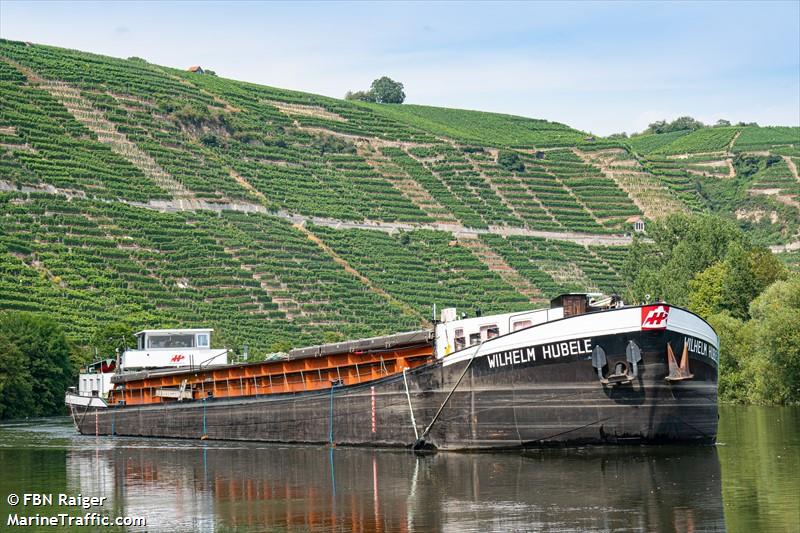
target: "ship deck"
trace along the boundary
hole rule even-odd
[[[144,405],[210,398],[231,398],[328,389],[334,386],[349,386],[371,381],[396,374],[430,362],[434,358],[433,345],[433,332],[428,329],[344,342],[311,346],[290,351],[287,359],[235,364],[205,368],[192,367],[176,369],[160,369],[120,374],[111,378],[116,387],[109,393],[109,406]]]

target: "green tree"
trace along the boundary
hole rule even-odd
[[[404,88],[403,84],[393,80],[386,76],[377,79],[372,82],[370,92],[374,95],[376,103],[387,103],[400,104],[404,101],[406,96],[403,90]]]
[[[734,318],[745,319],[749,317],[749,308],[751,301],[773,282],[787,277],[787,270],[781,261],[765,248],[754,248],[747,251],[740,242],[732,242],[724,260],[713,264],[695,276],[689,283],[689,309],[705,318],[727,310]]]
[[[753,324],[733,318],[727,313],[722,313],[708,317],[709,322],[719,336],[720,342],[720,356],[718,372],[718,390],[719,398],[724,401],[740,403],[748,403],[754,380],[753,372],[755,348],[755,334]]]
[[[70,346],[63,332],[56,322],[51,319],[28,313],[17,312],[0,314],[0,332],[19,349],[25,358],[25,364],[31,376],[33,401],[30,416],[50,416],[59,414],[64,411],[63,396],[73,378],[73,369],[70,359]]]
[[[22,418],[31,414],[33,410],[32,393],[32,381],[25,355],[0,331],[0,419]]]
[[[134,334],[134,328],[125,323],[118,322],[114,323],[108,323],[96,331],[90,340],[93,356],[96,348],[96,356],[101,359],[114,358],[116,349],[119,348],[121,354],[125,349],[134,348],[136,345],[136,338]]]
[[[720,337],[719,396],[724,401],[765,404],[800,404],[800,276],[794,275],[787,279],[774,282],[751,303],[749,312],[751,320],[741,320],[732,317],[726,310],[707,319]]]
[[[748,319],[748,308],[751,302],[759,293],[763,287],[759,287],[755,275],[751,269],[748,251],[739,243],[732,243],[725,258],[726,271],[721,281],[721,307],[729,311],[735,318]]]
[[[514,172],[525,172],[525,165],[520,159],[518,153],[511,151],[498,151],[497,164],[507,170]]]
[[[689,295],[689,309],[705,319],[722,311],[723,291],[723,280],[727,275],[727,265],[723,262],[716,262],[695,276],[689,283],[690,292]]]
[[[345,99],[349,100],[353,100],[369,102],[376,102],[375,95],[370,91],[357,91],[353,92],[349,90],[345,95]]]
[[[692,131],[706,127],[703,123],[689,116],[682,116],[670,122],[663,120],[657,121],[648,125],[648,128],[642,133],[647,134],[659,134],[668,133],[676,131]]]
[[[748,259],[751,271],[753,272],[759,293],[763,291],[768,286],[779,280],[786,280],[788,277],[788,271],[785,265],[776,255],[766,248],[759,247],[753,249],[749,252]]]
[[[648,231],[651,243],[635,240],[630,247],[624,268],[629,286],[629,300],[642,301],[648,293],[652,299],[660,298],[677,305],[689,305],[689,283],[696,275],[715,263],[724,259],[732,242],[746,244],[745,236],[733,221],[710,215],[688,215],[678,214],[654,223]]]
[[[755,338],[756,347],[754,351],[758,362],[754,371],[754,386],[751,398],[761,403],[800,404],[800,276],[795,275],[789,279],[775,282],[753,301],[750,307],[750,313],[756,329]]]

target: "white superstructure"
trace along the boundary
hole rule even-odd
[[[120,363],[121,370],[153,368],[175,368],[188,366],[202,368],[228,364],[228,349],[211,349],[211,334],[214,329],[164,329],[160,330],[144,330],[136,333],[137,341],[136,349],[124,351]]]
[[[211,335],[214,329],[161,329],[159,330],[143,330],[135,334],[137,339],[137,345],[135,349],[126,350],[120,355],[118,363],[113,359],[98,361],[90,365],[80,374],[77,390],[73,387],[67,393],[65,402],[69,405],[100,407],[106,407],[105,401],[113,386],[111,379],[117,372],[158,368],[171,368],[192,367],[203,368],[228,364],[228,350],[224,348],[218,349],[211,349]]]
[[[443,309],[441,315],[442,321],[436,325],[436,358],[441,358],[451,353],[456,352],[490,339],[539,324],[559,319],[564,317],[564,308],[552,308],[458,319],[454,308]]]

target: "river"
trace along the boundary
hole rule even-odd
[[[508,531],[672,531],[800,532],[800,408],[776,408],[721,406],[718,445],[703,447],[613,447],[553,449],[515,453],[443,453],[421,456],[405,451],[245,443],[78,436],[67,418],[0,424],[0,514],[0,530],[53,531],[96,531],[97,526],[33,527],[9,526],[9,517],[56,516],[60,513],[83,518],[92,511],[108,517],[143,517],[147,526],[107,528],[103,531],[371,531],[471,532]],[[102,502],[86,508],[58,505],[58,495],[106,497]],[[53,495],[53,505],[34,506],[37,497],[24,494]],[[11,507],[11,495],[18,495],[22,501]]]

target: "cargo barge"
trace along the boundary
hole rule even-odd
[[[583,293],[556,297],[548,309],[465,318],[446,308],[432,329],[297,349],[280,359],[228,365],[223,352],[210,350],[210,330],[149,330],[138,333],[139,346],[81,376],[79,388],[68,391],[66,401],[78,431],[83,434],[404,447],[453,450],[510,449],[553,445],[651,443],[714,443],[717,430],[717,381],[719,340],[713,329],[695,313],[663,303],[629,306],[612,297],[601,299]]]

